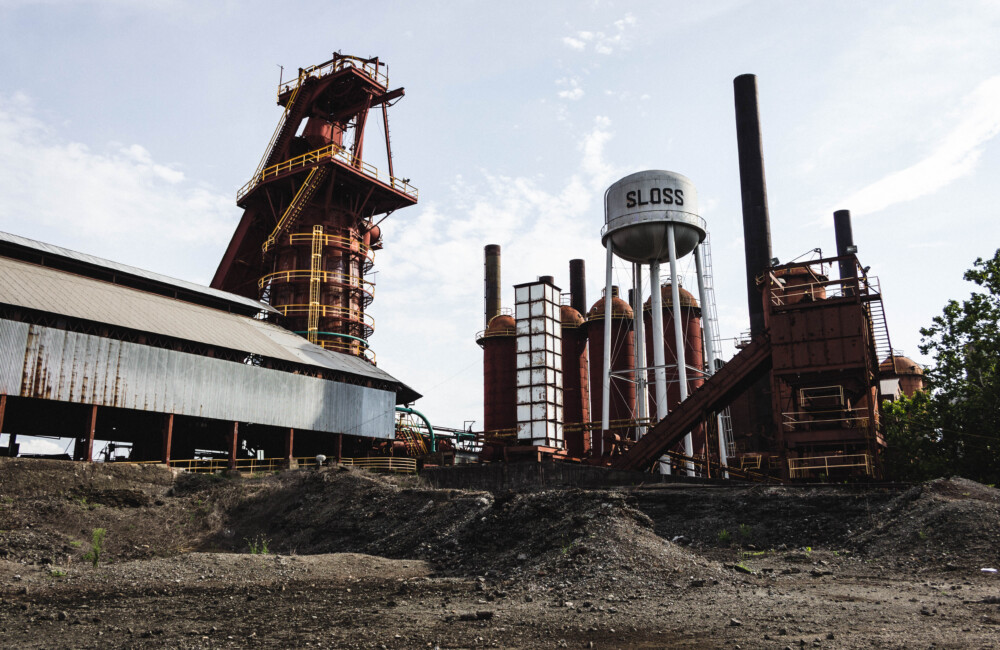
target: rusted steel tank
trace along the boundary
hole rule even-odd
[[[700,306],[693,294],[680,286],[679,291],[685,359],[688,369],[688,395],[704,383],[704,361]],[[673,411],[680,403],[680,389],[678,381],[676,340],[674,333],[671,284],[666,284],[661,287],[661,296],[663,320],[665,363],[673,368],[667,367],[667,401],[669,411]],[[653,335],[651,299],[647,299],[644,306],[645,342],[647,359],[653,359]],[[703,429],[700,425],[692,431],[695,455],[703,455],[705,443]],[[655,394],[651,390],[648,396],[649,414],[656,414]]]
[[[890,379],[899,379],[899,393],[911,398],[916,391],[924,390],[923,369],[917,362],[901,354],[894,352],[892,356],[883,360],[879,367],[880,376],[883,380]]]
[[[615,434],[623,434],[626,430],[616,428],[614,423],[634,419],[636,399],[635,383],[626,378],[616,377],[611,380],[609,419],[612,424],[612,431],[602,432],[599,428],[591,432],[591,456],[596,457],[609,455]],[[615,372],[631,371],[634,367],[634,333],[632,327],[633,312],[629,304],[614,293],[612,297],[611,352],[611,369]],[[589,310],[587,320],[590,376],[598,387],[603,382],[604,328],[605,300],[602,296]],[[592,413],[599,419],[603,408],[602,390],[595,390],[592,395]]]
[[[515,321],[511,315],[501,314],[491,319],[488,327],[480,336],[477,341],[484,350],[484,430],[488,432],[515,428],[517,423],[516,410],[516,344]]]

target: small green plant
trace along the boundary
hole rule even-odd
[[[928,536],[925,532],[921,530],[917,534],[920,540],[927,540]]]
[[[808,546],[804,547],[804,550],[807,555],[811,555],[812,551],[812,550],[811,546]]]
[[[739,534],[742,539],[748,539],[751,535],[752,531],[752,527],[746,524],[741,523],[738,530]]]
[[[106,533],[105,528],[95,528],[92,532],[91,549],[84,555],[84,559],[91,561],[94,568],[97,568],[103,551],[103,545]]]
[[[50,576],[56,578],[63,577],[67,575],[66,571],[59,569],[51,569],[50,572]]]
[[[742,556],[746,558],[762,556],[766,554],[766,551],[743,551]]]
[[[734,567],[737,571],[748,574],[754,574],[754,571],[747,565],[742,561],[735,564]]]
[[[258,555],[257,554],[265,555],[269,554],[269,546],[270,540],[260,535],[259,535],[253,539],[245,538],[246,543],[247,542],[250,554]]]
[[[732,537],[731,533],[727,529],[723,528],[718,534],[718,541],[721,543],[727,544],[731,541]]]
[[[78,548],[82,546],[82,542],[78,541],[73,541],[69,542],[69,544],[74,547]]]

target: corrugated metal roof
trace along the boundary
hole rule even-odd
[[[0,257],[0,303],[187,340],[291,362],[304,364],[401,385],[410,402],[420,396],[393,377],[359,358],[326,350],[287,330],[259,320],[25,262]]]
[[[185,291],[201,294],[220,300],[257,310],[279,313],[268,305],[249,298],[186,281],[72,250],[5,232],[0,232],[0,241],[83,264],[110,270],[118,273],[132,276],[164,285],[176,287]]]

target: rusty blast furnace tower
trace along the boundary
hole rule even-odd
[[[252,179],[237,192],[237,203],[245,211],[210,286],[267,302],[284,316],[284,325],[325,348],[374,360],[367,341],[374,330],[374,322],[365,310],[373,299],[374,284],[365,277],[372,269],[374,252],[383,246],[377,217],[417,203],[417,189],[394,176],[388,126],[388,107],[405,94],[401,87],[390,91],[386,66],[376,58],[365,59],[335,53],[331,60],[299,71],[296,79],[280,83],[276,102],[285,110]],[[381,108],[388,170],[382,171],[364,161],[365,127],[372,110]]]

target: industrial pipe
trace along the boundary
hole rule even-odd
[[[585,263],[583,259],[574,259],[570,261],[570,282],[571,306],[575,309],[582,315],[586,316],[587,312],[586,286],[585,269]]]
[[[734,78],[734,88],[739,166],[742,201],[744,240],[745,245],[748,305],[750,317],[751,335],[755,337],[764,331],[764,316],[761,295],[756,283],[757,276],[770,265],[772,254],[770,229],[763,156],[762,136],[758,106],[758,96],[756,76],[752,74],[745,74]]]
[[[501,281],[500,254],[500,245],[485,245],[485,289],[484,293],[485,301],[485,323],[484,327],[488,327],[490,320],[501,313],[501,298],[500,285]]]
[[[851,218],[849,210],[839,210],[834,213],[834,222],[837,256],[842,258],[856,253],[853,237]],[[840,259],[839,264],[839,272],[841,280],[853,279],[857,277],[857,265],[851,261]]]
[[[424,422],[428,429],[431,441],[431,452],[436,452],[436,439],[433,427],[427,417],[418,411],[414,409],[407,407],[396,406],[395,409],[398,412],[414,415],[420,418]]]
[[[773,259],[763,157],[762,134],[759,115],[757,81],[754,74],[743,74],[734,79],[734,90],[739,166],[742,202],[746,271],[746,282],[751,336],[756,337],[764,333],[765,327],[762,295],[757,286],[757,277],[770,266]],[[750,390],[754,427],[757,431],[773,428],[773,415],[769,392],[769,379],[765,377],[754,384]]]

